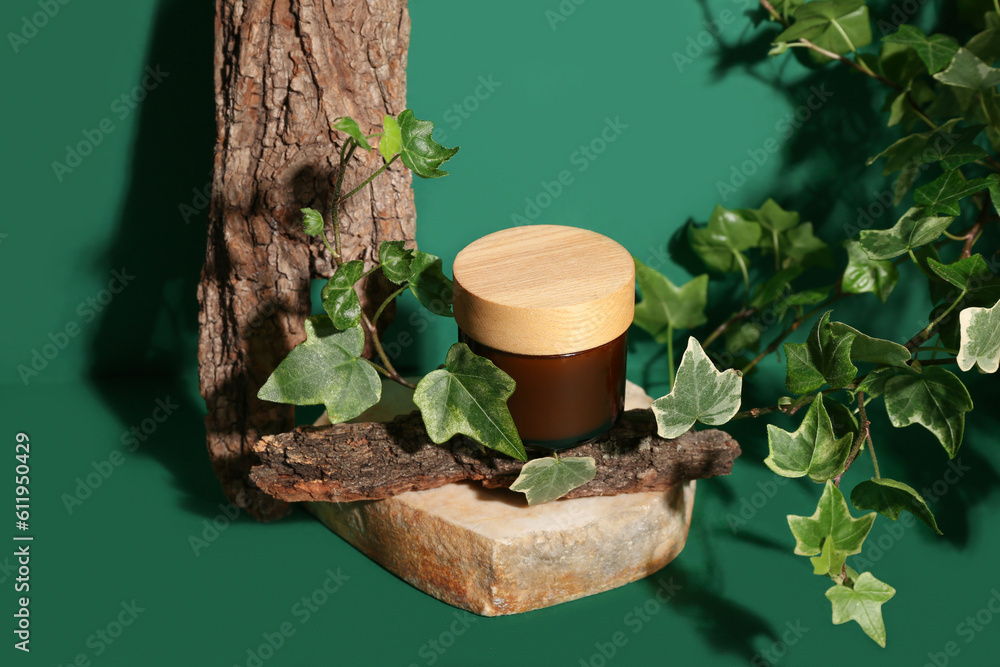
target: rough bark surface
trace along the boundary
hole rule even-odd
[[[254,448],[263,463],[252,470],[251,479],[265,492],[284,501],[320,501],[341,502],[382,499],[411,490],[429,489],[464,480],[480,481],[487,488],[509,487],[518,476],[522,462],[480,451],[475,444],[459,436],[445,446],[435,445],[428,438],[419,413],[414,412],[384,423],[343,424],[320,427],[301,427],[292,432],[264,437]],[[735,458],[741,453],[737,442],[720,430],[693,431],[673,440],[660,438],[648,410],[629,410],[610,432],[593,442],[560,452],[561,456],[594,456],[598,475],[590,482],[569,492],[567,498],[665,490],[686,480],[729,474]]]
[[[207,404],[206,426],[210,459],[228,497],[260,520],[276,519],[289,511],[287,504],[264,494],[248,482],[253,446],[263,435],[290,430],[294,425],[294,407],[258,401],[256,392],[284,356],[304,338],[303,321],[310,313],[310,279],[330,276],[332,259],[319,240],[308,241],[302,231],[299,209],[305,205],[329,213],[341,139],[331,128],[333,119],[347,114],[355,118],[366,132],[380,126],[383,114],[399,114],[405,107],[405,76],[410,24],[405,0],[273,0],[269,1],[217,0],[215,63],[217,134],[206,260],[198,293],[201,306],[199,351],[201,392]],[[341,219],[344,259],[374,260],[380,240],[415,238],[415,213],[409,172],[397,166],[381,176],[342,207]],[[379,153],[358,151],[347,170],[345,192],[381,165]],[[360,287],[362,302],[370,313],[389,291],[381,278]]]

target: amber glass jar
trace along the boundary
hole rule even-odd
[[[473,352],[487,358],[513,378],[517,385],[508,405],[523,442],[559,450],[591,439],[611,428],[623,410],[625,381],[627,330],[634,313],[634,262],[626,250],[613,240],[594,232],[565,226],[537,225],[506,229],[473,242],[459,253],[454,266],[454,305],[460,340],[467,343]]]

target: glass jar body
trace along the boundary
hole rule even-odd
[[[588,350],[560,355],[538,356],[511,353],[494,349],[478,342],[459,329],[459,340],[467,344],[475,354],[485,357],[514,379],[517,387],[507,404],[524,444],[551,449],[565,449],[595,438],[610,429],[616,422],[624,409],[627,331],[608,343]]]

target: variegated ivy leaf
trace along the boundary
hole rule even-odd
[[[717,426],[726,423],[738,412],[741,403],[742,375],[734,369],[723,371],[717,370],[696,339],[690,337],[670,393],[656,400],[651,406],[657,422],[659,436],[666,438],[676,438],[689,430],[696,421],[709,425]]]
[[[859,553],[863,543],[873,524],[876,515],[873,511],[858,518],[852,518],[844,497],[839,489],[831,481],[827,481],[815,512],[811,517],[788,515],[787,519],[791,530],[796,540],[795,554],[805,556],[812,556],[820,554],[824,543],[829,540],[833,549],[845,556]]]
[[[769,454],[764,463],[774,472],[785,477],[795,478],[807,475],[814,481],[823,482],[832,479],[842,472],[852,444],[850,433],[836,439],[832,423],[821,396],[817,394],[798,429],[791,433],[771,424],[767,424]]]
[[[560,457],[556,456],[533,459],[523,466],[517,479],[509,488],[514,491],[525,493],[529,505],[536,505],[558,499],[570,491],[591,481],[596,476],[596,466],[594,457]]]
[[[522,461],[528,460],[524,448],[506,403],[516,387],[514,380],[488,360],[473,353],[465,343],[455,343],[449,350],[444,368],[433,371],[420,380],[413,395],[413,401],[421,411],[427,433],[433,442],[440,444],[461,433],[488,447]]]
[[[832,622],[836,625],[845,623],[852,620],[857,622],[869,637],[884,648],[886,643],[886,635],[881,606],[895,595],[895,589],[876,579],[869,571],[861,574],[853,581],[852,585],[838,584],[827,590],[825,595],[832,603]]]
[[[1000,364],[1000,300],[991,308],[974,307],[963,309],[960,314],[960,346],[957,362],[962,371],[967,371],[976,366],[982,373],[996,373]]]
[[[925,367],[920,374],[903,373],[887,379],[882,388],[884,393],[887,412],[893,426],[900,428],[919,423],[936,436],[951,458],[955,456],[961,444],[964,432],[965,414],[973,408],[973,403],[968,391],[959,378],[950,372],[937,366]]]
[[[851,362],[851,350],[855,335],[852,331],[836,330],[828,319],[832,311],[826,311],[813,327],[805,343],[784,343],[786,359],[786,385],[790,391],[799,394],[806,394],[817,389],[825,383],[835,388],[843,387],[850,383],[857,373],[857,369]]]
[[[898,520],[899,514],[904,510],[910,512],[938,534],[942,534],[931,511],[924,500],[915,489],[901,482],[885,478],[875,478],[857,484],[851,494],[851,500],[856,509],[863,510],[874,510],[894,521]]]

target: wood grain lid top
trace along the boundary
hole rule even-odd
[[[554,355],[583,351],[608,343],[622,334],[633,320],[635,271],[632,257],[620,244],[598,233],[568,226],[534,225],[507,229],[485,236],[470,244],[459,253],[454,264],[454,311],[459,328],[478,342],[502,351],[531,355]]]

